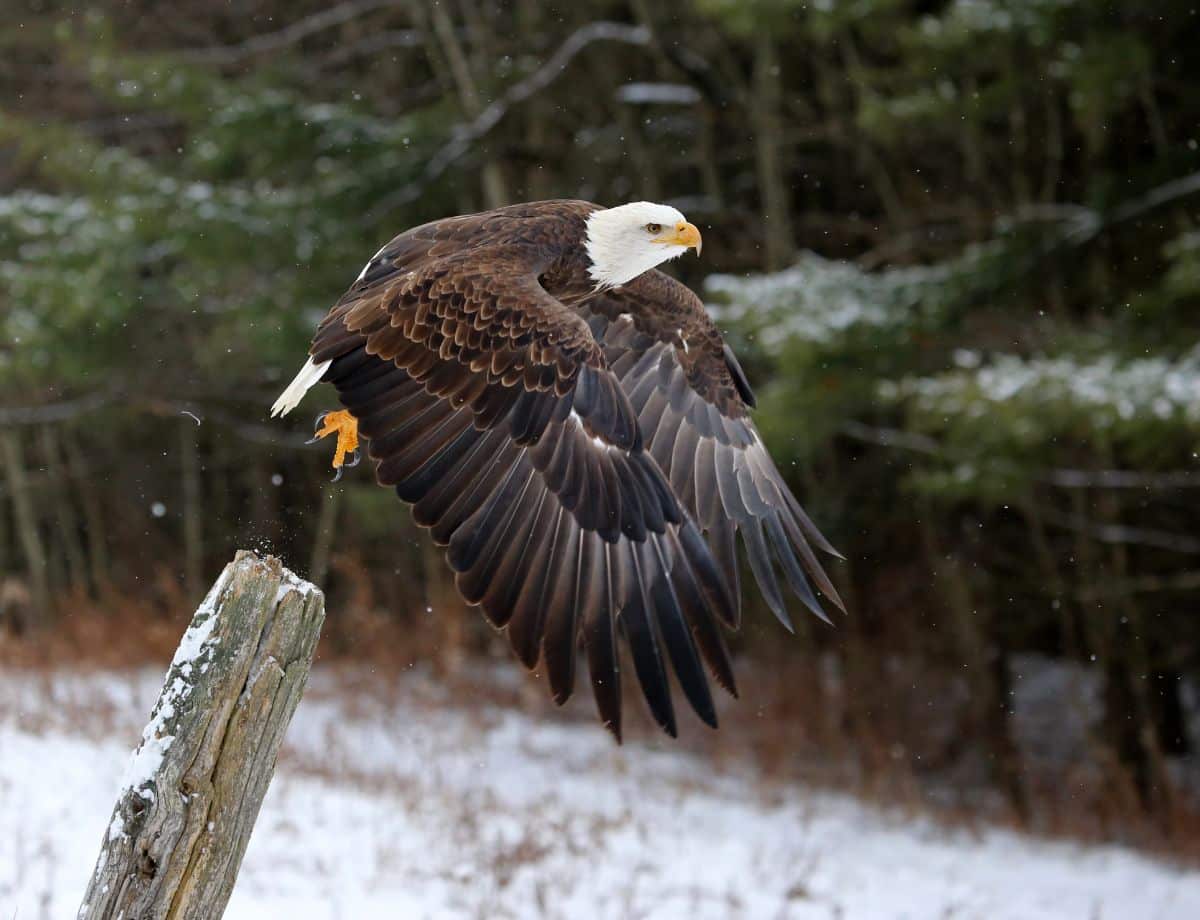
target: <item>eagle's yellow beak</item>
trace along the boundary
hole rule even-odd
[[[672,231],[654,239],[653,242],[657,243],[682,246],[695,249],[698,256],[701,252],[702,240],[700,232],[692,223],[685,221],[680,221]]]

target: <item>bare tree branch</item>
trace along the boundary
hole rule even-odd
[[[1056,469],[1039,474],[1034,478],[1045,484],[1068,489],[1143,489],[1164,490],[1200,488],[1200,473],[1188,471],[1175,471],[1159,473],[1127,470],[1098,470]],[[929,436],[892,428],[871,426],[853,419],[842,422],[839,428],[840,433],[855,440],[891,448],[907,450],[930,456],[944,456],[946,452],[940,443]]]
[[[114,401],[116,397],[115,390],[110,389],[95,392],[79,398],[41,406],[0,408],[0,426],[35,425],[66,421],[86,413],[94,411]]]
[[[936,440],[927,436],[896,429],[870,426],[855,420],[845,420],[839,428],[840,433],[857,440],[882,446],[909,450],[929,455],[938,455],[942,453],[941,447]]]
[[[1200,172],[1196,172],[1160,185],[1139,197],[1124,203],[1112,211],[1107,220],[1109,225],[1131,219],[1160,206],[1200,192]]]
[[[1184,572],[1171,575],[1151,575],[1112,580],[1100,583],[1083,586],[1077,591],[1077,595],[1081,600],[1088,601],[1144,593],[1175,591],[1173,592],[1190,592],[1200,588],[1200,572]]]
[[[185,57],[196,60],[226,63],[233,63],[254,55],[277,50],[297,43],[305,38],[321,31],[341,25],[372,11],[385,7],[397,5],[396,0],[349,0],[330,8],[303,18],[277,31],[256,36],[238,44],[207,47],[186,52]]]
[[[222,427],[233,431],[240,440],[263,445],[296,448],[303,447],[310,441],[308,436],[290,431],[277,424],[269,424],[246,421],[244,416],[224,411],[219,408],[203,408],[197,403],[165,399],[154,399],[139,401],[135,407],[159,416],[187,415],[202,422],[210,421]]]
[[[482,104],[475,79],[463,45],[445,8],[441,3],[433,2],[430,11],[434,31],[442,47],[442,51],[458,92],[460,104],[467,115],[472,118],[478,118],[482,111]],[[482,180],[486,206],[491,209],[511,203],[502,168],[494,155],[490,154],[483,159]]]
[[[1060,513],[1045,508],[1042,513],[1046,521],[1069,530],[1086,534],[1099,542],[1109,544],[1139,545],[1189,554],[1200,553],[1200,539],[1157,529],[1136,527],[1119,524],[1102,523],[1091,520],[1082,515]]]
[[[649,29],[603,21],[588,24],[576,30],[538,70],[512,86],[499,98],[490,104],[474,119],[457,127],[448,142],[430,158],[420,178],[396,190],[364,215],[363,223],[374,223],[394,209],[417,199],[431,183],[440,177],[451,166],[470,152],[473,145],[498,125],[512,108],[549,86],[562,75],[569,63],[584,49],[595,42],[610,41],[639,46],[649,45],[651,35]]]
[[[380,31],[339,47],[323,57],[317,64],[321,68],[338,66],[356,57],[372,55],[393,48],[417,48],[425,38],[420,31],[413,29],[397,29]]]
[[[211,421],[223,427],[233,430],[240,439],[254,443],[273,446],[302,447],[307,443],[307,436],[291,432],[277,425],[269,425],[246,421],[244,417],[214,408],[203,408],[199,403],[160,398],[139,398],[121,394],[119,387],[113,387],[105,391],[93,393],[86,396],[43,406],[0,408],[0,427],[33,426],[67,422],[117,402],[125,409],[164,417],[168,416],[187,415],[198,422]]]
[[[1059,469],[1046,474],[1041,478],[1046,483],[1069,489],[1104,488],[1111,489],[1182,489],[1200,487],[1200,473],[1180,471],[1158,473],[1123,470],[1093,470]]]

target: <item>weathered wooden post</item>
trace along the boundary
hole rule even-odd
[[[284,568],[277,559],[241,550],[210,590],[183,637],[126,776],[79,914],[80,920],[218,919],[228,902],[257,815],[274,770],[277,753],[304,688],[324,616],[323,593]]]

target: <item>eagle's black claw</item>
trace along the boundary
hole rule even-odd
[[[338,467],[335,475],[331,481],[335,483],[341,480],[345,467],[345,466]]]
[[[350,454],[348,459],[344,462],[343,467],[356,467],[360,462],[361,458],[361,454],[359,450],[355,448]]]
[[[329,414],[331,410],[326,410],[319,413],[316,417],[314,424],[314,436],[305,442],[307,446],[316,443],[323,438],[322,429],[324,420]]]

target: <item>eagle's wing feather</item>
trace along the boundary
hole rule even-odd
[[[539,286],[536,248],[480,246],[480,232],[458,221],[411,231],[384,247],[320,326],[311,350],[314,362],[331,361],[323,379],[336,385],[342,403],[357,419],[381,483],[393,486],[438,543],[445,546],[461,594],[508,634],[514,652],[530,667],[543,660],[556,701],[564,701],[573,691],[576,646],[582,639],[600,716],[619,738],[621,726],[617,635],[624,633],[644,695],[658,724],[674,735],[676,726],[666,675],[669,660],[688,699],[704,721],[716,725],[714,708],[700,661],[702,656],[722,685],[733,691],[732,672],[716,621],[732,619],[735,600],[693,521],[683,513],[660,468],[643,445],[636,414],[585,321]]]
[[[781,477],[748,414],[755,400],[740,366],[692,290],[659,271],[650,271],[620,288],[589,300],[590,326],[634,408],[649,450],[667,477],[685,510],[702,528],[726,578],[738,597],[737,537],[739,533],[751,570],[769,607],[790,630],[791,626],[778,573],[803,603],[819,617],[826,618],[811,584],[836,605],[845,608],[812,548],[837,555],[796,500]]]

